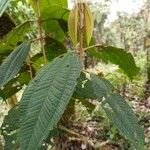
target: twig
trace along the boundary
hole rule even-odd
[[[28,67],[29,65],[29,70],[31,81],[33,78],[32,66],[30,62],[31,58],[29,53],[29,57],[28,55],[29,59],[29,62]]]
[[[32,61],[29,61],[30,63],[36,65],[36,66],[41,67],[41,65]]]
[[[81,134],[67,128],[61,125],[59,125],[59,129],[63,131],[65,131],[65,133],[69,135],[69,138],[71,136],[75,138],[75,139],[82,140],[87,143],[91,146],[93,147],[93,144],[86,136],[82,135]]]
[[[42,23],[41,13],[39,0],[34,0],[36,8],[37,18],[39,20],[37,20],[39,31],[40,38],[38,39],[40,39],[41,49],[41,50],[43,54],[44,60],[45,65],[46,63],[46,56],[44,46],[43,39],[42,38],[43,36]]]
[[[84,52],[85,51],[92,48],[99,47],[103,47],[105,45],[99,44],[95,44],[97,45],[93,45],[86,48],[84,48]]]
[[[42,37],[34,39],[31,39],[30,42],[34,42],[38,41],[43,40],[47,37],[46,36],[42,36]]]
[[[81,0],[77,1],[80,3],[78,3],[79,7],[79,19],[80,17],[79,24],[79,47],[80,57],[82,64],[83,69],[84,67],[84,56],[83,41],[83,30],[84,26],[83,21],[84,23],[83,9],[83,2],[82,4]]]

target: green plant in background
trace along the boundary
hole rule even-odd
[[[138,121],[132,110],[124,99],[116,92],[114,87],[109,82],[109,81],[95,74],[88,72],[84,69],[84,62],[85,54],[88,54],[96,58],[105,62],[110,62],[118,65],[131,80],[139,73],[139,69],[136,65],[133,56],[122,49],[110,46],[105,46],[98,44],[94,45],[90,45],[94,24],[92,14],[88,5],[78,0],[71,12],[67,8],[67,0],[57,0],[53,1],[47,0],[30,0],[37,19],[34,21],[28,20],[16,27],[0,39],[0,56],[2,57],[3,61],[0,67],[0,88],[1,86],[0,96],[5,100],[15,94],[27,85],[24,91],[20,102],[10,110],[2,125],[1,130],[6,142],[5,145],[5,149],[17,149],[26,150],[41,149],[43,144],[48,137],[52,137],[54,134],[53,132],[55,128],[60,128],[64,112],[68,110],[70,104],[73,105],[72,101],[77,99],[84,102],[83,104],[87,107],[91,107],[92,104],[87,100],[92,99],[101,102],[101,106],[111,121],[121,134],[127,138],[136,149],[140,150],[144,150],[144,137],[142,129],[138,124]],[[35,39],[24,38],[24,35],[32,31],[32,25],[37,26],[38,34]],[[0,1],[0,14],[2,15],[8,4],[8,0]],[[34,43],[37,42],[40,46],[40,51],[34,50]],[[12,125],[17,122],[14,126]]]

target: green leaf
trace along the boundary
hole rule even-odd
[[[28,84],[31,79],[30,74],[28,69],[26,72],[20,73],[20,74],[17,79],[18,83],[19,81],[20,86],[23,86]]]
[[[64,46],[63,44],[52,38],[48,37],[47,36],[46,41],[45,48],[47,60],[50,61],[51,61],[55,58],[62,54],[64,54],[67,50]]]
[[[0,17],[1,17],[3,13],[6,9],[10,1],[11,0],[1,0],[0,3]]]
[[[77,44],[78,34],[78,22],[79,18],[78,11],[78,5],[77,3],[71,11],[68,19],[68,26],[69,34],[71,38],[74,45],[75,48]]]
[[[37,72],[40,68],[41,70],[41,68],[44,64],[44,60],[43,55],[42,53],[38,53],[32,57],[31,60],[31,61],[35,63],[32,64],[32,66]]]
[[[60,23],[60,20],[63,20],[63,24],[65,20],[66,23],[67,22],[69,13],[67,2],[67,0],[57,0],[53,1],[49,0],[42,0],[41,2],[40,0],[41,15],[42,21],[43,19],[42,26],[45,31],[45,34],[48,35],[53,35],[51,36],[59,41],[63,41],[65,36],[64,30],[61,25],[62,21]],[[33,7],[35,8],[34,4],[32,2]]]
[[[16,79],[12,79],[9,83],[6,84],[4,88],[0,89],[0,98],[1,98],[5,101],[6,100],[12,96],[20,90],[21,88],[19,84],[16,84]]]
[[[40,2],[40,7],[42,16],[42,20],[45,20],[45,18],[47,22],[48,19],[63,19],[67,21],[66,19],[67,19],[66,17],[68,16],[69,9],[68,11],[67,7],[68,9],[68,4],[67,0],[57,0],[53,1],[49,0],[43,0],[38,2]],[[36,13],[36,8],[35,10],[36,5],[34,4],[37,4],[32,1],[34,0],[29,0],[32,6]],[[67,12],[67,16],[66,15]]]
[[[112,122],[114,125],[121,133],[123,135],[131,141],[134,146],[135,146],[137,150],[144,150],[144,136],[143,131],[139,125],[138,126],[138,121],[132,110],[127,103],[119,94],[113,93],[109,95],[111,96],[106,97],[106,98],[103,103],[103,105],[102,105],[108,117]]]
[[[88,50],[88,53],[93,56],[100,60],[102,60],[108,63],[109,62],[110,62],[119,66],[119,68],[123,70],[126,75],[127,73],[127,76],[131,79],[139,73],[139,68],[136,66],[134,58],[131,54],[132,53],[125,52],[123,49],[110,46],[105,47],[103,46],[98,49],[96,49]]]
[[[21,119],[20,140],[20,145],[22,150],[32,150],[37,148],[41,143],[43,139],[47,137],[48,131],[52,130],[57,123],[60,119],[64,112],[68,104],[77,83],[77,79],[79,76],[81,71],[81,67],[79,59],[77,55],[73,53],[69,52],[62,57],[55,58],[53,62],[45,66],[41,70],[34,79],[30,82],[23,95],[21,101],[20,109],[21,113]]]
[[[59,25],[65,34],[67,34],[68,30],[68,25],[67,21],[66,21],[62,19],[57,19]]]
[[[56,5],[52,6],[46,8],[51,10],[47,10],[43,9],[42,12],[42,19],[46,21],[50,20],[54,20],[61,19],[67,21],[69,14],[69,10],[66,8],[59,6]]]
[[[23,40],[24,34],[28,32],[30,28],[30,22],[28,21],[24,23],[19,26],[18,26],[11,31],[1,39],[0,40],[0,53],[2,53],[13,50],[16,46],[17,44]]]
[[[30,80],[30,76],[28,72],[23,72],[25,73],[20,73],[17,77],[8,82],[1,90],[0,88],[0,99],[1,97],[4,101],[6,100],[17,93],[17,92],[21,90],[24,85],[27,85]]]
[[[14,77],[19,71],[23,63],[23,62],[26,58],[30,49],[30,44],[28,43],[24,43],[22,44],[16,48],[17,49],[13,51],[4,61],[1,65],[0,68],[0,87],[4,86],[7,82],[14,78]]]
[[[92,83],[92,87],[94,90],[94,94],[98,97],[96,98],[101,98],[105,97],[111,93],[113,93],[111,92],[115,89],[114,88],[111,83],[107,80],[94,74],[90,74],[91,79]]]
[[[47,36],[48,35],[52,35],[52,37],[58,41],[63,42],[65,37],[65,33],[64,32],[61,28],[57,20],[50,20],[48,21],[43,23],[42,26]]]
[[[105,96],[113,90],[113,88],[111,84],[105,79],[96,75],[87,73],[82,73],[79,78],[78,81],[78,85],[77,83],[76,89],[74,93],[74,97],[78,99],[86,99],[86,98],[90,99],[94,99],[101,98]]]
[[[4,136],[5,142],[4,150],[14,150],[18,149],[18,145],[17,134],[19,127],[19,110],[18,106],[17,106],[13,107],[13,108],[9,110],[8,115],[5,116],[3,123],[0,129],[1,130],[1,134]]]
[[[124,99],[118,94],[114,93],[114,89],[112,85],[105,79],[93,74],[85,73],[87,74],[82,73],[79,78],[78,81],[74,95],[74,97],[80,99],[87,98],[92,99],[96,99],[102,102],[103,109],[104,109],[109,118],[113,123],[118,130],[122,133],[122,135],[129,139],[135,146],[138,150],[143,150],[144,144],[144,137],[143,132],[141,128],[138,124],[138,121],[132,110]]]
[[[54,6],[43,10],[42,13],[42,19],[46,21],[43,21],[42,26],[46,33],[46,35],[49,35],[51,32],[52,37],[60,41],[63,41],[64,39],[65,34],[60,23],[60,20],[66,21],[67,23],[69,12],[69,10],[65,8],[63,8],[59,6]]]
[[[86,4],[84,4],[84,11],[85,25],[85,32],[87,45],[89,46],[89,44],[91,40],[93,32],[94,25],[94,21],[92,13],[88,5]]]
[[[47,7],[58,6],[63,8],[67,8],[68,7],[68,3],[67,0],[57,0],[53,1],[49,0],[44,0],[40,1],[40,6],[42,11],[45,9],[49,8]]]
[[[42,26],[45,31],[46,35],[52,34],[50,35],[54,36],[52,37],[60,41],[63,41],[65,36],[64,29],[63,31],[62,27],[60,23],[60,20],[66,21],[67,22],[69,14],[69,12],[67,4],[67,0],[57,0],[53,1],[47,0],[43,0],[41,1],[40,2],[40,6],[41,10],[42,20],[45,20],[42,22]]]
[[[92,83],[90,79],[90,75],[83,72],[79,75],[81,76],[78,78],[78,83],[75,90],[74,95],[73,93],[74,98],[79,99],[85,99],[87,98],[92,99],[96,99],[97,97],[94,93],[93,86],[92,88]]]
[[[41,17],[43,21],[42,22],[42,26],[45,31],[45,34],[48,35],[53,35],[51,36],[59,41],[63,41],[65,36],[66,32],[68,29],[66,29],[66,23],[68,20],[69,12],[68,7],[67,0],[57,0],[53,1],[49,0],[42,0],[41,2],[40,0]],[[30,0],[30,2],[33,7],[36,13],[35,5],[32,0]],[[63,25],[64,23],[65,27],[61,25]]]

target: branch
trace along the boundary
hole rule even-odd
[[[93,45],[86,48],[84,48],[84,52],[85,51],[89,49],[99,47],[103,47],[105,45],[99,44],[95,44],[97,45]]]
[[[40,39],[39,37],[40,40],[41,50],[43,54],[44,60],[45,65],[46,63],[46,56],[44,47],[43,38],[42,22],[41,13],[39,0],[34,0],[36,8],[37,18],[39,20],[37,20],[39,31]]]
[[[30,78],[32,81],[33,77],[32,65],[30,61],[31,61],[31,57],[29,53],[28,59],[29,57],[29,65],[28,63],[29,68]]]
[[[83,35],[84,21],[83,6],[83,2],[82,4],[81,0],[78,0],[79,10],[79,20],[80,18],[79,23],[79,48],[80,56],[83,68],[84,68],[84,56],[83,41]]]

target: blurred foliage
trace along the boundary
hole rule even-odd
[[[9,7],[7,8],[7,12],[10,14],[13,19],[14,17],[15,22],[17,25],[22,23],[26,20],[31,20],[35,19],[35,14],[30,4],[29,5],[29,0],[12,0],[10,3]]]

